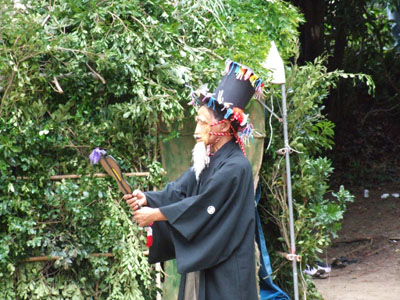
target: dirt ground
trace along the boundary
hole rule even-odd
[[[343,224],[338,238],[334,240],[332,245],[324,254],[323,260],[330,264],[338,258],[342,257],[341,268],[333,268],[328,279],[314,279],[315,285],[325,300],[400,300],[400,198],[396,198],[391,194],[400,193],[400,184],[388,184],[377,187],[366,187],[369,191],[369,198],[363,198],[363,188],[348,188],[355,196],[355,202],[348,205],[348,209],[344,216]],[[390,194],[388,198],[382,200],[381,196],[386,193]]]

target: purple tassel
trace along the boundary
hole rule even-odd
[[[204,102],[209,98],[208,94],[207,96],[206,94],[201,101]]]
[[[91,164],[97,164],[102,156],[106,154],[106,151],[104,150],[99,149],[99,147],[96,147],[92,152],[89,157]]]

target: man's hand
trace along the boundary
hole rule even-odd
[[[134,213],[134,217],[135,221],[140,225],[138,226],[144,227],[149,225],[156,221],[163,221],[167,220],[166,218],[161,212],[158,208],[143,207],[140,209],[135,211]]]
[[[168,219],[164,216],[158,208],[153,208],[147,207],[147,200],[145,195],[141,190],[136,190],[131,194],[127,194],[123,196],[124,199],[133,211],[135,221],[140,225],[138,226],[144,227],[149,225],[155,221],[164,221]]]
[[[145,195],[142,191],[138,190],[136,190],[131,194],[127,194],[123,196],[123,197],[126,202],[130,207],[133,211],[135,211],[142,207],[147,205],[147,200]]]

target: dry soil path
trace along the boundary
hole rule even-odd
[[[326,279],[315,279],[314,283],[325,300],[400,300],[400,198],[396,198],[392,194],[400,193],[400,185],[391,184],[374,188],[369,188],[369,198],[363,198],[363,188],[350,189],[356,197],[355,202],[349,205],[343,221],[343,225],[338,237],[330,248],[326,251],[324,259],[330,263],[336,258],[343,257],[351,263],[342,268],[332,269],[331,275]],[[386,193],[390,194],[388,198],[382,200],[381,196]]]

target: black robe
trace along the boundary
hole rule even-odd
[[[150,249],[149,259],[150,263],[160,262],[176,258],[178,272],[182,274],[178,300],[183,300],[183,295],[185,284],[185,274],[189,272],[200,271],[200,277],[199,300],[258,300],[257,294],[255,262],[255,207],[252,171],[250,163],[244,156],[237,144],[232,140],[225,144],[211,159],[210,164],[201,174],[198,183],[195,177],[194,171],[190,168],[179,178],[175,181],[167,184],[163,191],[155,192],[146,192],[147,202],[150,207],[159,208],[163,214],[167,217],[168,221],[158,222],[153,223],[153,245]]]

